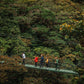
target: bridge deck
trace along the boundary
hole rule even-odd
[[[46,68],[48,67],[42,67],[40,69],[40,66],[35,67],[37,66],[29,64],[28,64],[25,64],[24,66],[29,68],[33,68],[38,69],[51,71],[55,72],[59,72],[66,73],[79,75],[78,72],[77,72],[70,70],[62,69],[58,69],[50,67]],[[3,65],[4,61],[0,61],[0,63],[2,63]],[[21,65],[21,64],[20,63],[20,65]]]
[[[40,69],[40,66],[38,66],[36,67],[35,65],[25,64],[25,67],[38,69],[46,70],[55,72],[59,72],[66,73],[79,75],[77,74],[79,73],[71,70],[61,69],[57,69],[56,71],[56,68],[47,67],[49,68],[45,67],[41,67]]]

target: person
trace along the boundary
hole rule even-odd
[[[22,64],[25,65],[25,59],[26,57],[24,52],[22,55],[23,60]]]
[[[38,57],[36,55],[34,61],[35,62],[35,66],[37,66],[38,61]]]
[[[44,59],[43,55],[41,53],[40,65],[40,67],[43,67]]]
[[[47,56],[46,58],[46,62],[45,60],[46,66],[47,68],[48,66],[49,60]]]
[[[55,57],[55,63],[56,71],[58,66],[58,61],[59,61],[58,57]]]

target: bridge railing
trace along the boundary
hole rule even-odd
[[[76,69],[77,66],[73,64],[67,63],[63,63],[65,62],[61,63],[63,62],[59,62],[57,66],[58,69],[65,69],[72,70]],[[48,67],[56,68],[56,66],[54,62],[49,62],[48,65]],[[33,60],[30,60],[25,63],[30,64],[34,65],[35,64]],[[44,61],[43,66],[47,67],[46,66],[46,63]],[[40,66],[40,62],[39,60],[37,65]]]
[[[63,69],[74,70],[77,66],[73,64],[65,63],[58,63],[57,66],[58,69]],[[56,67],[56,66],[54,62],[49,62],[49,67],[57,68]]]
[[[67,63],[63,63],[59,62],[57,66],[57,69],[65,69],[70,70],[74,70],[78,67],[76,65]],[[56,66],[54,62],[49,62],[48,65],[48,67],[55,68],[56,68]],[[35,64],[33,60],[29,60],[29,62],[27,59],[26,64],[30,64],[34,65]],[[46,63],[44,61],[43,66],[47,67],[46,66]],[[0,61],[1,64],[5,63],[3,62],[5,61]],[[38,63],[38,66],[40,66],[40,60]]]

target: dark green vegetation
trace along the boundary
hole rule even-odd
[[[22,53],[25,52],[26,56],[32,58],[36,55],[40,55],[42,53],[52,59],[54,58],[52,57],[58,56],[58,57],[63,60],[61,61],[75,66],[78,65],[74,69],[78,71],[80,75],[80,80],[78,77],[76,78],[73,77],[72,83],[75,84],[83,84],[84,82],[84,67],[82,66],[84,63],[84,58],[83,60],[84,54],[84,12],[84,1],[82,0],[78,1],[80,0],[43,0],[0,0],[0,55],[6,55],[11,57],[16,56],[16,55],[21,56]],[[63,82],[57,84],[65,84],[61,76],[60,75],[59,80]],[[51,84],[57,83],[52,81],[52,83],[50,81],[50,84]],[[39,80],[42,80],[42,84],[44,84],[43,80],[42,79],[37,79]],[[36,80],[34,76],[32,75],[35,81]],[[28,80],[28,78],[23,78],[26,80]],[[55,78],[52,79],[55,81]],[[68,78],[70,77],[66,77],[64,78]],[[0,80],[1,84],[4,84],[1,82]],[[46,81],[45,84],[47,84]],[[48,82],[48,77],[47,80]],[[26,84],[28,83],[23,83]]]

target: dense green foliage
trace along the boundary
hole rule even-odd
[[[72,66],[76,65],[78,66],[74,68],[79,72],[80,72],[81,77],[79,80],[77,77],[76,81],[74,77],[73,80],[73,84],[77,84],[77,82],[82,84],[81,81],[81,79],[84,83],[83,78],[84,80],[84,74],[82,74],[84,71],[82,66],[84,62],[83,58],[84,52],[84,19],[83,21],[84,15],[84,4],[83,6],[84,1],[82,0],[80,0],[81,3],[82,1],[82,4],[73,2],[74,1],[78,2],[80,1],[78,0],[36,0],[1,0],[0,5],[0,55],[6,55],[11,57],[17,55],[21,56],[22,53],[25,52],[27,57],[33,58],[36,55],[44,54],[44,56],[47,55],[51,59],[53,60],[55,56],[57,56],[62,59],[63,62],[68,63],[74,65]],[[45,84],[47,84],[46,82]]]

